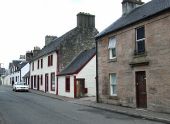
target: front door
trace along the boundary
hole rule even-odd
[[[140,108],[147,108],[147,99],[146,84],[146,75],[145,71],[138,71],[140,72],[136,72],[136,97],[137,107]]]
[[[77,98],[79,98],[84,97],[85,93],[85,79],[77,79],[77,91],[76,95],[77,93]]]
[[[48,74],[45,74],[45,92],[48,92]]]

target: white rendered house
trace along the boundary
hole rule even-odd
[[[58,74],[58,95],[75,98],[78,98],[88,96],[96,96],[96,59],[95,48],[92,49],[84,51],[77,56],[65,69]]]
[[[57,54],[54,50],[54,52],[47,53],[46,55],[41,54],[41,53],[31,61],[30,66],[30,88],[33,89],[40,90],[42,91],[51,93],[56,94],[56,77],[57,61]]]

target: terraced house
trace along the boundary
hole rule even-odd
[[[28,73],[29,69],[29,64],[25,59],[21,59],[19,60],[13,60],[9,65],[9,71],[10,69],[9,78],[10,84],[14,83],[15,82],[20,82],[25,80],[23,78],[26,73]]]
[[[104,30],[98,34],[96,38],[97,44],[98,81],[99,89],[99,101],[107,103],[137,108],[142,108],[150,110],[170,113],[170,47],[170,0],[153,0],[145,4],[140,0],[123,0],[122,4],[123,12],[121,17],[116,21]]]
[[[42,91],[51,93],[59,95],[59,88],[64,88],[65,90],[66,85],[65,84],[67,79],[63,82],[65,86],[65,87],[60,87],[58,78],[58,74],[66,68],[79,54],[85,50],[93,49],[91,48],[95,47],[95,36],[98,32],[95,26],[95,16],[90,14],[84,13],[78,13],[77,16],[77,26],[60,37],[48,36],[46,36],[45,40],[46,44],[39,52],[36,56],[34,56],[30,63],[30,87],[37,90],[42,90]],[[67,88],[72,87],[70,84]]]

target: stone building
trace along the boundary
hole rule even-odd
[[[60,37],[48,36],[45,37],[45,45],[36,56],[34,56],[30,62],[30,77],[31,75],[30,82],[30,87],[34,89],[40,90],[58,95],[58,87],[59,89],[58,82],[58,78],[56,75],[60,72],[65,69],[70,62],[83,51],[95,47],[95,38],[93,38],[97,35],[98,31],[95,27],[95,16],[90,14],[84,13],[78,13],[77,16],[77,26]]]
[[[97,77],[99,87],[98,88],[98,100],[105,103],[114,104],[136,108],[144,108],[150,110],[170,113],[170,46],[170,0],[153,0],[145,4],[140,0],[123,0],[122,4],[123,12],[122,16],[116,21],[96,36],[97,48]]]

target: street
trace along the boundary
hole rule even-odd
[[[143,119],[136,118],[120,114],[97,109],[84,106],[71,103],[43,96],[38,95],[28,92],[13,92],[11,87],[4,86],[0,86],[0,124],[163,124],[163,123],[151,121]]]

